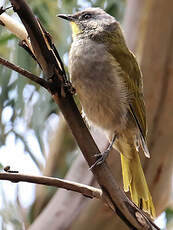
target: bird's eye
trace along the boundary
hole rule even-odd
[[[92,15],[89,13],[85,13],[87,14],[82,15],[82,18],[83,20],[90,19]]]

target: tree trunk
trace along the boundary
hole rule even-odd
[[[141,154],[141,159],[156,209],[157,216],[168,206],[171,200],[172,184],[173,156],[172,152],[173,146],[172,135],[173,137],[173,121],[172,117],[173,111],[172,101],[173,95],[173,69],[173,15],[172,11],[173,7],[173,1],[169,0],[165,1],[161,0],[132,0],[128,1],[124,25],[126,39],[130,48],[135,52],[140,63],[144,77],[144,89],[147,113],[149,136],[149,146],[151,154],[151,159],[147,159]],[[100,201],[90,200],[72,192],[68,192],[63,190],[59,190],[30,228],[30,230],[41,229],[62,230],[68,229],[72,230],[85,229],[95,230],[102,229],[110,230],[117,229],[127,229],[123,222],[117,217]],[[70,170],[67,177],[73,180],[84,183],[94,184],[91,174],[80,156]],[[117,180],[122,184],[122,180],[119,154],[113,152],[109,157],[108,162]],[[102,150],[108,141],[101,134],[96,131],[94,137]]]

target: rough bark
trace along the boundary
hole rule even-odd
[[[167,0],[167,2],[161,0],[148,0],[144,1],[134,0],[128,2],[126,20],[125,24],[128,31],[125,28],[126,34],[126,38],[129,42],[129,46],[136,51],[137,56],[140,61],[142,70],[144,77],[144,88],[148,122],[149,134],[149,145],[151,153],[151,160],[146,159],[141,155],[145,173],[153,198],[156,209],[158,215],[168,206],[171,199],[172,185],[173,156],[172,152],[173,146],[172,137],[173,131],[173,121],[172,117],[173,111],[172,101],[173,95],[173,69],[173,16],[172,12],[173,6],[173,0]],[[95,230],[100,228],[109,230],[118,229],[128,229],[118,218],[113,217],[112,213],[101,202],[84,198],[71,192],[62,191],[58,191],[41,214],[30,227],[30,230],[39,229],[49,229],[54,230],[61,229],[72,229],[72,230],[85,229]],[[86,167],[82,166],[82,161],[77,160],[68,173],[68,178],[84,183],[88,182],[93,184],[93,179]],[[108,162],[117,180],[121,181],[121,172],[119,154],[113,154],[109,157]],[[103,136],[96,131],[94,135],[101,149],[104,147],[107,141]],[[138,12],[136,16],[135,12]]]

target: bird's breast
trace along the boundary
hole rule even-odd
[[[125,124],[126,120],[127,106],[128,105],[127,98],[127,91],[126,86],[123,80],[123,73],[119,65],[113,57],[108,53],[104,44],[101,44],[88,39],[89,40],[79,40],[73,42],[71,48],[69,58],[69,71],[72,83],[75,88],[87,119],[96,125],[106,130],[113,131],[118,129],[122,129]]]

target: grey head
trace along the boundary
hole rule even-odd
[[[116,28],[118,24],[118,23],[115,19],[115,18],[105,12],[103,9],[99,8],[88,8],[84,10],[71,15],[59,14],[58,17],[62,18],[71,22],[72,29],[73,33],[73,38],[74,36],[87,37],[85,36],[93,37],[97,37],[103,35],[108,32],[109,33],[113,32]]]

